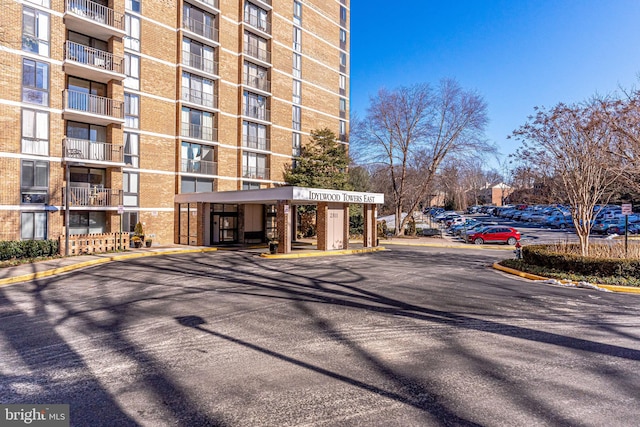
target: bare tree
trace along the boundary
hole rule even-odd
[[[596,205],[609,203],[612,188],[620,178],[621,170],[612,167],[612,148],[616,139],[607,119],[607,103],[595,100],[583,105],[571,105],[559,104],[550,110],[539,109],[535,117],[512,134],[524,144],[518,150],[517,155],[535,167],[538,171],[561,180],[563,193],[569,202],[573,220],[579,240],[582,254],[586,256],[589,250],[589,239],[592,221],[597,214]]]
[[[445,158],[471,152],[477,154],[494,149],[481,139],[487,122],[487,107],[482,97],[473,92],[463,90],[455,80],[442,80],[435,92],[428,84],[420,84],[391,91],[381,89],[371,102],[365,118],[352,125],[351,147],[357,154],[360,163],[383,165],[388,175],[396,221],[396,234],[400,235],[410,217],[431,192],[438,169]],[[409,214],[402,220],[403,209]]]

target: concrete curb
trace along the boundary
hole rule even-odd
[[[386,250],[386,248],[382,246],[378,246],[372,248],[350,249],[343,250],[325,251],[313,251],[297,253],[281,254],[268,254],[264,253],[260,254],[261,257],[271,259],[289,259],[311,257],[318,257],[329,256],[346,255],[368,253]]]
[[[48,270],[0,279],[0,287],[22,282],[53,276],[75,270],[109,262],[153,256],[167,255],[187,253],[210,252],[216,251],[218,248],[201,248],[197,249],[183,249],[160,251],[153,251],[119,255],[107,256],[101,257],[97,259],[77,263]]]
[[[531,280],[537,281],[544,280],[542,281],[551,280],[549,278],[528,273],[517,270],[494,263],[493,268],[504,272]],[[640,287],[636,287],[613,285],[595,284],[595,286],[614,292],[623,293],[640,294]],[[575,283],[568,280],[559,280],[559,282],[564,283]]]
[[[393,245],[411,246],[434,247],[454,248],[467,249],[496,250],[502,250],[513,251],[515,247],[509,246],[485,245],[466,244],[452,243],[424,243],[412,242],[385,240],[384,244]]]

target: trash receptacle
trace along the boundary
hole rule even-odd
[[[276,254],[278,249],[278,243],[276,242],[269,242],[269,248],[270,254]]]

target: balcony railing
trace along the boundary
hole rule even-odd
[[[266,19],[261,19],[254,15],[244,16],[244,22],[249,25],[267,34],[271,34],[271,25]]]
[[[98,69],[102,69],[111,72],[123,74],[124,72],[124,60],[122,57],[118,57],[108,52],[97,49],[70,41],[65,42],[65,59],[77,62]]]
[[[193,53],[187,51],[183,51],[183,65],[189,66],[207,73],[217,75],[218,73],[218,63],[215,61]]]
[[[112,117],[118,119],[124,119],[124,115],[123,102],[114,100],[110,98],[103,97],[82,92],[70,90],[63,90],[63,106],[67,109],[84,112],[97,115]]]
[[[206,93],[183,86],[182,89],[182,100],[188,102],[200,105],[205,107],[214,108],[214,109],[218,107],[217,102],[217,95],[213,94]]]
[[[243,178],[254,179],[269,179],[269,168],[253,167],[243,166]]]
[[[181,159],[181,172],[188,173],[192,173],[208,175],[217,175],[217,163],[212,161],[201,160],[185,159]]]
[[[271,57],[270,52],[255,45],[245,45],[244,49],[244,53],[250,56],[266,63],[271,63]]]
[[[69,189],[70,205],[72,207],[114,207],[122,204],[122,191],[113,189],[105,188],[98,186],[75,186],[72,182]],[[66,188],[63,188],[63,199],[66,203]]]
[[[259,137],[255,136],[243,135],[243,147],[260,150],[267,151],[269,150],[270,142],[269,138]]]
[[[217,141],[217,128],[206,127],[201,125],[197,125],[183,122],[181,128],[181,136],[186,137],[203,140],[214,142]]]
[[[84,162],[90,162],[92,161],[99,162],[123,163],[123,146],[109,143],[92,141],[88,140],[71,138],[64,138],[63,143],[64,157]]]
[[[266,92],[270,92],[270,82],[266,77],[261,77],[254,75],[249,74],[244,72],[244,84],[252,87]]]
[[[270,110],[263,107],[251,105],[243,104],[243,115],[256,119],[264,121],[270,121]]]
[[[89,0],[66,0],[66,11],[80,17],[86,18],[91,21],[110,26],[122,31],[124,30],[124,15],[115,11],[110,8]]]
[[[218,29],[214,26],[198,20],[192,18],[185,17],[183,20],[183,28],[189,31],[199,35],[210,40],[218,42]]]

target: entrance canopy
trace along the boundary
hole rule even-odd
[[[218,192],[190,193],[175,195],[175,203],[191,203],[196,202],[226,204],[248,204],[252,203],[263,204],[275,204],[279,201],[288,201],[293,204],[302,205],[313,205],[320,202],[339,203],[384,204],[384,194],[310,188],[290,186],[256,190],[249,190]]]

